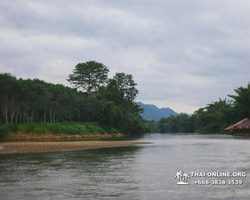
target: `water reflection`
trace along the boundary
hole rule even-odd
[[[250,193],[249,189],[250,181],[250,165],[249,161],[250,155],[250,149],[249,140],[234,138],[230,136],[218,135],[197,135],[191,134],[187,135],[161,134],[149,134],[135,140],[144,141],[153,141],[155,144],[137,146],[94,149],[78,151],[51,153],[27,154],[16,154],[0,155],[0,189],[1,199],[144,199],[249,199]],[[178,186],[174,176],[177,170],[183,170],[186,172],[191,172],[196,171],[201,172],[212,171],[216,172],[227,171],[243,171],[247,173],[249,177],[244,178],[244,184],[239,186],[219,185],[194,185],[194,179],[190,178],[190,185],[186,186]]]

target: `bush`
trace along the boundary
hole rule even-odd
[[[65,132],[66,127],[65,129],[64,125],[57,123],[55,124],[53,124],[53,132],[51,133],[56,134],[65,133],[66,131]]]
[[[65,125],[67,132],[65,132],[65,133],[73,135],[76,134],[80,134],[79,126],[76,124],[68,124],[70,125]]]
[[[81,123],[67,122],[63,122],[61,123],[28,123],[16,125],[0,125],[0,138],[2,138],[6,137],[8,133],[12,132],[16,133],[20,132],[25,133],[36,133],[41,134],[45,133],[60,134],[60,133],[65,134],[72,134],[70,135],[79,134],[90,134],[88,133],[97,134],[113,133],[117,134],[121,132],[113,127],[101,126],[96,122]]]
[[[37,124],[34,128],[34,132],[39,134],[44,133],[46,133],[46,124],[44,123],[41,123]]]
[[[9,125],[0,125],[0,138],[2,138],[6,137],[9,132],[11,132],[11,126]]]
[[[33,123],[24,123],[26,124],[17,125],[16,129],[17,133],[19,131],[25,133],[29,133],[34,132],[35,126],[38,126]]]
[[[99,123],[94,122],[92,123],[85,123],[85,125],[87,129],[90,133],[98,134],[99,133],[103,134],[106,133],[98,124]]]
[[[111,133],[119,134],[119,131],[116,129],[112,127],[111,128]]]
[[[44,123],[46,129],[45,133],[53,133],[54,128],[54,124],[50,123]]]
[[[78,128],[79,126],[80,134],[88,134],[89,132],[87,128],[83,125],[79,125]]]

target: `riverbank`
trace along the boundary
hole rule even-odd
[[[25,133],[19,132],[18,134],[14,133],[8,133],[6,137],[2,139],[5,141],[23,141],[46,140],[50,140],[75,139],[86,139],[105,138],[112,138],[123,137],[127,135],[121,134],[80,134],[71,135],[69,134],[56,134],[44,133],[40,134],[36,133]]]
[[[150,142],[144,142],[124,141],[75,141],[71,142],[8,142],[0,143],[0,154],[22,153],[34,153],[49,152],[70,151],[87,149],[112,147],[125,146],[144,144],[150,144]]]

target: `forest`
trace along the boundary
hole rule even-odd
[[[240,87],[234,90],[237,95],[228,95],[232,100],[223,99],[213,102],[189,115],[185,113],[162,118],[158,121],[151,120],[151,121],[144,120],[140,114],[145,110],[134,101],[139,92],[136,88],[136,84],[131,74],[120,73],[116,73],[113,78],[108,79],[108,74],[109,70],[104,64],[93,61],[89,61],[85,63],[80,63],[75,66],[73,73],[69,75],[67,80],[74,87],[69,87],[59,84],[48,83],[42,80],[36,79],[18,79],[10,74],[0,74],[0,137],[4,137],[10,132],[19,133],[17,132],[51,133],[56,134],[60,133],[75,134],[98,133],[121,133],[131,135],[140,135],[148,132],[171,133],[218,133],[228,126],[237,122],[245,118],[250,118],[250,87],[249,82],[246,88]]]
[[[46,132],[57,133],[64,132],[72,134],[97,133],[122,133],[132,135],[139,135],[149,131],[140,115],[143,110],[140,106],[135,103],[135,97],[139,92],[136,88],[136,84],[132,75],[123,73],[116,73],[113,78],[108,79],[108,74],[109,70],[104,64],[93,61],[77,64],[67,80],[74,86],[69,87],[59,84],[48,83],[42,80],[36,79],[18,79],[10,74],[0,74],[0,134],[3,138],[9,132],[33,132],[42,133]]]
[[[151,128],[153,132],[168,133],[194,133],[192,132],[209,134],[212,133],[219,133],[229,126],[245,118],[250,118],[250,86],[249,82],[246,88],[240,87],[234,90],[237,95],[228,95],[232,100],[223,99],[219,99],[219,101],[213,102],[209,104],[205,107],[201,108],[196,111],[191,115],[184,113],[175,116],[171,115],[170,117],[162,118],[157,122],[153,121],[148,121],[147,124]]]

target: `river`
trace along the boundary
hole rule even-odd
[[[0,199],[6,200],[11,199],[39,200],[46,199],[100,199],[139,200],[186,199],[190,200],[211,199],[242,199],[250,199],[250,140],[242,138],[225,135],[172,134],[147,134],[142,137],[135,140],[153,142],[153,144],[123,147],[107,148],[65,152],[42,153],[30,154],[12,154],[0,155]],[[176,173],[180,170],[189,176],[186,180],[175,178]],[[178,185],[178,181],[186,183],[185,185]],[[229,174],[233,177],[225,176]]]

